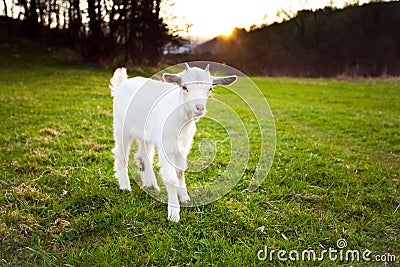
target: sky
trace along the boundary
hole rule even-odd
[[[355,0],[296,0],[292,1],[288,0],[167,0],[164,12],[165,21],[172,27],[178,26],[182,28],[181,36],[189,36],[202,41],[220,35],[229,35],[235,27],[244,28],[248,29],[252,25],[271,24],[280,19],[275,16],[282,9],[289,13],[294,13],[298,10],[323,8],[329,6],[342,7],[346,5],[355,3],[362,4],[370,1],[366,0],[357,1]],[[190,28],[186,29],[186,24],[193,24]],[[172,15],[176,18],[171,19]]]

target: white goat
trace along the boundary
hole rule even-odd
[[[110,88],[114,97],[113,107],[114,115],[114,130],[115,146],[113,150],[115,157],[115,170],[121,190],[131,190],[127,169],[128,158],[133,138],[138,140],[138,150],[136,158],[140,165],[143,186],[159,189],[153,169],[154,145],[157,146],[160,172],[168,193],[168,220],[178,222],[180,218],[180,209],[179,202],[184,203],[190,200],[186,187],[184,175],[187,156],[191,147],[196,128],[195,123],[206,113],[206,103],[214,85],[228,85],[234,82],[237,76],[217,77],[210,76],[209,64],[204,70],[196,67],[192,68],[185,62],[185,70],[177,74],[163,74],[163,81],[159,81],[141,77],[127,78],[126,68],[118,68],[110,81]]]

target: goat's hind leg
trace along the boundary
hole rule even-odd
[[[148,142],[146,142],[142,140],[138,140],[138,151],[135,157],[138,162],[141,171],[142,179],[142,185],[150,188],[152,187],[158,191],[160,190],[159,186],[158,186],[155,174],[153,168],[154,149],[154,145]]]
[[[130,191],[131,189],[130,183],[128,175],[128,169],[127,169],[129,153],[130,151],[130,147],[132,142],[132,138],[127,137],[123,138],[120,136],[116,136],[115,149],[114,147],[113,151],[115,158],[115,160],[114,164],[115,174],[118,179],[119,182],[119,186],[121,190],[126,190]]]

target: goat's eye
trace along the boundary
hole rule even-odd
[[[182,86],[182,88],[185,92],[189,92],[188,88],[186,86]]]

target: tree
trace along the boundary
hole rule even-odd
[[[43,29],[50,29],[57,38],[65,39],[65,43],[72,45],[80,51],[85,58],[94,61],[111,61],[115,60],[120,61],[122,56],[125,62],[130,62],[134,64],[153,64],[157,63],[162,52],[162,48],[171,38],[168,28],[160,16],[161,0],[34,0],[18,0],[15,4],[21,7],[25,24],[30,37],[48,38],[48,32]],[[83,21],[86,16],[88,21]]]

